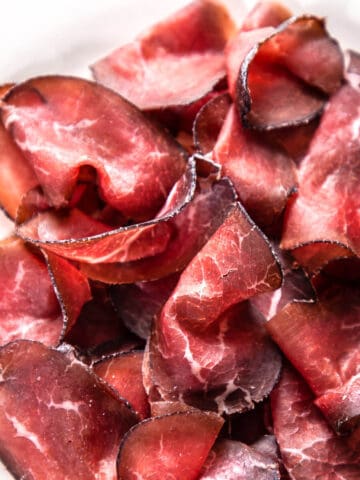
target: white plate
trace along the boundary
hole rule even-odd
[[[8,82],[21,81],[33,76],[52,73],[77,75],[90,77],[88,65],[120,45],[130,40],[140,31],[188,2],[187,0],[88,0],[84,2],[69,0],[54,2],[46,0],[12,0],[1,3],[1,15],[0,84]],[[326,17],[330,33],[339,40],[343,48],[351,48],[360,51],[360,2],[356,0],[303,0],[293,1],[289,0],[282,2],[298,13],[312,13]],[[255,4],[256,0],[223,0],[239,23],[245,11]],[[0,480],[11,480],[12,478],[0,465]]]

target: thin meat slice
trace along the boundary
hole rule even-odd
[[[291,158],[272,145],[266,143],[258,133],[246,130],[242,126],[234,106],[232,106],[228,113],[213,151],[213,157],[215,161],[222,165],[222,172],[232,180],[242,202],[250,215],[261,228],[268,229],[277,222],[286,205],[288,197],[292,192],[297,182],[295,166]]]
[[[253,448],[240,442],[223,439],[217,442],[211,452],[204,466],[200,479],[205,480],[280,480],[279,467],[277,461],[272,458],[257,451]]]
[[[68,261],[61,257],[49,252],[43,252],[48,268],[53,287],[62,310],[63,320],[63,327],[62,338],[72,327],[75,323],[85,303],[92,299],[90,287],[87,277]]]
[[[150,409],[145,390],[143,386],[142,377],[143,351],[133,351],[105,357],[93,365],[94,372],[112,386],[119,394],[123,398],[127,400],[133,409],[138,415],[141,420],[150,416]]]
[[[198,0],[191,3],[165,20],[155,25],[132,42],[116,50],[107,57],[97,62],[92,68],[96,80],[118,92],[141,109],[148,110],[178,105],[187,105],[204,96],[225,76],[223,50],[234,29],[234,24],[224,6],[211,0]]]
[[[310,151],[299,168],[299,193],[289,205],[284,224],[284,229],[281,244],[282,248],[293,250],[293,253],[297,260],[311,271],[317,270],[334,258],[360,254],[360,185],[358,180],[360,176],[359,112],[360,92],[347,85],[332,97],[310,146]]]
[[[183,270],[193,257],[202,247],[223,221],[229,207],[236,199],[236,194],[232,185],[228,179],[205,178],[199,180],[194,198],[170,223],[173,234],[164,252],[138,261],[122,263],[92,264],[82,264],[81,269],[89,278],[107,283],[127,284],[135,282],[155,280]]]
[[[116,480],[116,459],[121,438],[138,419],[120,397],[115,396],[88,368],[66,352],[48,348],[41,343],[19,340],[0,348],[0,366],[2,378],[0,393],[1,410],[0,415],[0,454],[3,461],[17,478],[49,479],[49,473],[53,480],[75,479],[82,480]]]
[[[174,184],[184,172],[186,164],[185,154],[178,144],[164,131],[144,117],[138,109],[114,92],[100,85],[80,78],[56,76],[50,76],[31,79],[13,88],[5,98],[2,107],[2,120],[32,167],[50,203],[56,207],[67,205],[76,185],[81,166],[92,166],[97,172],[100,197],[128,218],[142,220],[152,218],[162,206]]]
[[[241,30],[244,31],[252,30],[269,26],[276,27],[286,20],[292,16],[291,11],[285,6],[280,3],[273,1],[263,0],[259,0],[252,9],[246,16],[241,26]]]
[[[128,329],[140,337],[146,340],[150,334],[153,319],[160,311],[168,299],[176,285],[180,275],[176,273],[157,280],[146,282],[139,282],[131,284],[115,285],[111,288],[111,296],[112,302],[118,314]]]
[[[262,234],[246,215],[240,204],[235,204],[228,212],[227,218],[183,272],[175,289],[155,322],[145,364],[145,383],[151,401],[164,400],[181,401],[198,408],[216,410],[220,412],[233,413],[251,408],[270,392],[279,373],[280,359],[278,352],[266,334],[263,326],[264,318],[245,302],[238,303],[258,293],[277,288],[281,282],[281,272],[269,246]]]
[[[360,475],[360,456],[359,451],[352,451],[347,445],[343,438],[338,438],[313,402],[313,395],[299,375],[286,367],[283,371],[281,379],[271,395],[272,411],[275,433],[280,449],[282,458],[285,466],[293,480],[306,480],[317,478],[323,480],[357,480]]]
[[[66,212],[47,211],[39,213],[34,217],[18,226],[17,233],[25,240],[47,250],[71,259],[91,263],[108,263],[117,261],[124,262],[154,255],[165,250],[171,233],[170,221],[179,214],[184,207],[190,202],[194,195],[196,182],[195,159],[190,159],[185,172],[173,187],[163,207],[154,219],[145,222],[114,228],[94,219],[80,210],[73,208]]]
[[[346,58],[347,62],[345,75],[348,82],[355,88],[360,88],[360,53],[349,49],[346,53]]]
[[[0,243],[0,289],[1,293],[0,300],[0,346],[13,340],[20,339],[38,340],[47,345],[54,346],[60,342],[63,329],[63,319],[61,309],[54,291],[46,265],[40,258],[30,251],[20,239],[10,237]]]
[[[359,288],[352,288],[340,285],[333,287],[322,293],[320,300],[316,303],[293,302],[288,305],[268,322],[266,326],[274,339],[289,359],[306,380],[316,396],[316,402],[335,430],[340,433],[348,431],[355,427],[360,420],[359,388],[360,384],[360,334],[359,317],[360,313]]]
[[[196,150],[204,154],[206,154],[212,151],[215,145],[228,111],[231,105],[231,100],[228,93],[222,93],[209,100],[199,111],[196,116],[193,125],[193,137]]]
[[[313,16],[301,16],[292,18],[280,25],[278,29],[264,40],[255,45],[246,56],[242,64],[237,86],[237,106],[243,122],[246,126],[262,130],[266,130],[288,126],[306,124],[321,113],[325,105],[327,95],[331,95],[340,88],[343,77],[343,59],[341,51],[336,42],[328,36],[323,20]]]
[[[148,480],[156,478],[173,478],[177,480],[194,480],[198,479],[201,468],[216,438],[223,423],[222,418],[213,413],[194,411],[195,412],[178,413],[152,418],[144,421],[132,428],[124,438],[121,447],[118,459],[118,480],[131,480],[137,478]]]

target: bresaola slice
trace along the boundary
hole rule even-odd
[[[136,416],[120,397],[116,397],[87,367],[72,357],[71,353],[47,348],[41,343],[22,340],[11,343],[0,349],[0,365],[2,380],[0,392],[0,455],[10,471],[20,478],[48,479],[50,475],[53,480],[74,479],[90,480],[94,479],[116,480],[116,458],[122,437],[137,420]]]
[[[358,178],[360,178],[359,113],[360,91],[346,85],[331,98],[310,146],[310,150],[300,166],[299,173],[299,193],[289,205],[285,219],[281,247],[287,249],[291,249],[296,259],[311,271],[315,271],[335,258],[360,254],[360,220],[358,212],[360,205],[360,190]]]
[[[195,161],[192,157],[188,163],[185,172],[173,187],[163,207],[154,219],[144,222],[116,228],[112,228],[92,218],[76,208],[71,209],[67,212],[46,211],[37,215],[17,227],[17,233],[25,240],[64,257],[89,263],[108,263],[117,261],[124,262],[154,255],[165,250],[171,233],[170,221],[179,214],[184,207],[190,202],[194,194],[196,182]]]
[[[155,322],[144,366],[145,384],[150,396],[150,401],[180,401],[200,408],[222,412],[231,413],[251,408],[271,391],[280,370],[280,356],[263,329],[264,318],[245,302],[239,303],[256,294],[279,287],[281,280],[281,272],[269,245],[258,229],[247,216],[240,204],[235,204],[229,210],[226,219],[184,271],[174,291]]]
[[[78,78],[55,76],[34,78],[13,88],[5,97],[2,107],[2,116],[4,123],[32,167],[45,193],[53,206],[59,207],[67,204],[75,187],[81,166],[92,166],[97,172],[100,196],[110,205],[131,219],[146,220],[155,215],[162,206],[174,184],[184,172],[186,164],[185,154],[176,142],[165,132],[146,119],[139,110],[114,92],[98,84]]]
[[[177,480],[198,480],[201,468],[218,434],[223,423],[222,419],[214,413],[195,411],[194,412],[176,413],[159,417],[154,417],[140,423],[131,429],[123,439],[118,459],[118,480],[131,480],[137,478],[144,480],[150,480],[156,478],[173,478]]]
[[[239,75],[237,89],[237,105],[242,121],[246,126],[262,130],[268,130],[281,127],[297,125],[307,123],[320,114],[325,106],[327,95],[333,94],[341,85],[343,77],[343,59],[341,51],[336,42],[328,36],[323,20],[313,16],[294,17],[283,23],[271,34],[252,48],[243,61]]]
[[[148,31],[139,36],[135,41],[116,50],[107,57],[97,62],[92,68],[96,80],[113,89],[143,110],[160,109],[171,106],[189,104],[207,94],[225,75],[225,68],[223,50],[227,41],[234,31],[234,25],[227,11],[222,5],[210,0],[198,0],[191,3],[162,22],[155,25]]]
[[[285,207],[288,198],[297,182],[295,166],[291,158],[275,147],[265,142],[263,138],[259,136],[258,132],[253,132],[245,129],[241,124],[234,106],[230,108],[213,151],[213,159],[222,166],[223,174],[228,176],[233,182],[240,199],[254,221],[262,227],[268,229],[276,223]]]
[[[292,16],[291,11],[285,6],[280,3],[273,1],[262,0],[257,2],[253,8],[246,16],[241,26],[241,30],[244,31],[252,30],[270,26],[276,27],[286,20]]]
[[[211,451],[203,469],[200,480],[280,480],[279,465],[274,459],[257,451],[253,448],[243,443],[224,439],[219,441]]]
[[[0,243],[0,344],[3,345],[13,340],[20,339],[38,340],[47,345],[55,346],[60,342],[63,330],[63,319],[61,310],[52,285],[48,271],[44,262],[27,248],[21,239],[10,237]]]
[[[360,294],[359,288],[340,285],[331,287],[321,295],[320,300],[316,303],[293,302],[289,304],[268,322],[266,326],[271,335],[289,359],[306,380],[316,396],[315,402],[336,431],[342,433],[352,429],[360,422],[360,404],[359,400],[360,374],[360,328],[359,324],[360,308]]]
[[[283,372],[280,381],[271,395],[272,411],[274,423],[274,429],[284,464],[292,480],[308,480],[314,478],[318,478],[322,480],[357,480],[360,475],[360,456],[359,451],[352,451],[347,445],[343,438],[338,438],[313,402],[313,396],[306,384],[297,373],[287,368]]]

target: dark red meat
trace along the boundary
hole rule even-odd
[[[194,480],[198,479],[201,468],[218,434],[223,422],[222,418],[214,414],[196,411],[196,412],[177,413],[160,417],[155,417],[144,421],[132,428],[123,440],[118,459],[118,480],[132,480],[138,478],[149,480],[156,478],[173,478],[177,480]]]
[[[17,86],[6,96],[2,111],[3,121],[32,167],[51,204],[57,207],[67,204],[75,187],[80,167],[90,165],[97,170],[100,195],[105,201],[128,217],[141,220],[152,218],[162,206],[174,184],[184,172],[186,163],[183,151],[172,138],[145,118],[139,110],[115,93],[97,84],[78,78],[50,76],[33,79]]]
[[[46,265],[23,244],[22,240],[11,237],[0,242],[0,346],[12,340],[19,339],[39,340],[45,344],[55,346],[60,341],[63,329],[63,319],[61,309],[55,294]]]
[[[316,402],[337,432],[343,432],[352,428],[360,419],[359,387],[360,344],[360,327],[359,323],[360,309],[360,293],[359,288],[352,288],[341,285],[324,291],[318,303],[294,302],[288,305],[267,323],[267,327],[272,336],[288,358],[301,373],[317,397]]]
[[[0,454],[3,461],[18,478],[32,478],[48,480],[50,475],[52,480],[76,479],[80,480],[93,480],[97,479],[116,480],[116,458],[121,440],[126,431],[137,421],[135,414],[91,372],[81,363],[63,352],[47,348],[41,343],[25,341],[16,341],[0,349],[0,366],[2,378],[0,393],[1,404],[0,421]]]
[[[284,224],[284,229],[281,246],[286,249],[294,250],[294,256],[311,271],[317,270],[334,258],[360,254],[360,184],[358,180],[360,178],[359,113],[360,92],[349,86],[344,86],[330,101],[311,144],[309,152],[299,168],[299,191],[294,201],[289,206]]]
[[[95,79],[118,92],[140,108],[145,110],[158,109],[170,106],[189,104],[207,94],[225,74],[223,51],[227,41],[234,31],[234,24],[223,6],[211,0],[196,0],[138,37],[135,41],[116,50],[107,57],[99,61],[92,67]]]
[[[292,480],[307,480],[311,479],[332,480],[357,480],[360,476],[360,454],[349,449],[343,438],[338,438],[329,426],[318,409],[313,403],[313,397],[305,383],[295,372],[284,369],[279,383],[275,388],[271,396],[275,435],[279,444],[282,458]]]

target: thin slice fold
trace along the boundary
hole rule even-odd
[[[328,36],[323,20],[310,15],[294,17],[283,23],[269,36],[255,45],[247,55],[242,63],[237,85],[237,98],[236,103],[243,123],[248,127],[263,130],[267,130],[304,124],[308,123],[322,113],[328,96],[333,94],[340,88],[343,78],[343,59],[341,51],[336,42]]]
[[[332,97],[312,141],[308,154],[301,164],[299,171],[299,189],[297,195],[289,205],[285,217],[281,248],[292,250],[297,260],[311,271],[318,270],[334,258],[360,256],[360,230],[359,201],[360,197],[359,180],[360,176],[359,113],[360,92],[346,84]]]
[[[276,225],[286,205],[288,199],[297,184],[295,165],[291,158],[280,150],[267,142],[256,132],[250,131],[243,128],[233,104],[230,108],[213,151],[214,160],[222,166],[222,170],[233,182],[240,199],[250,215],[261,228],[268,229]]]
[[[314,478],[325,480],[357,480],[360,475],[360,452],[352,451],[347,445],[343,438],[338,438],[313,402],[313,395],[302,378],[293,370],[288,367],[283,369],[281,379],[271,395],[272,414],[274,422],[274,429],[284,464],[292,480],[307,480]]]
[[[96,375],[74,357],[70,349],[57,350],[48,348],[37,342],[19,340],[0,348],[0,367],[2,379],[0,394],[1,409],[0,418],[0,457],[17,478],[35,478],[39,480],[48,480],[50,475],[52,480],[74,479],[83,480],[116,480],[116,459],[120,441],[129,428],[137,422],[137,417],[123,400],[115,395]]]
[[[0,330],[0,344],[3,345],[14,340],[21,339],[36,340],[50,346],[56,346],[62,338],[63,326],[63,316],[51,282],[49,274],[45,264],[42,259],[29,250],[22,240],[14,237],[10,237],[0,242],[0,283],[1,287],[0,306],[0,315],[1,319]]]
[[[183,270],[193,257],[202,247],[223,221],[229,206],[236,200],[236,194],[232,184],[226,177],[219,180],[212,178],[198,179],[198,183],[194,198],[170,223],[173,234],[164,252],[138,261],[122,263],[92,264],[81,263],[81,269],[89,278],[112,284],[120,284],[155,280]]]
[[[81,166],[91,166],[96,170],[100,197],[127,218],[143,221],[153,217],[163,205],[175,182],[181,177],[186,167],[186,154],[169,134],[144,116],[136,107],[114,92],[98,84],[80,78],[60,76],[48,76],[31,79],[13,88],[4,98],[1,108],[3,122],[34,171],[51,205],[57,208],[67,205],[76,186]]]
[[[353,287],[346,287],[340,284],[322,292],[319,302],[314,303],[294,302],[289,304],[267,323],[266,327],[273,338],[291,362],[303,376],[316,396],[315,402],[336,432],[343,433],[351,431],[360,421],[359,395],[360,359],[360,336],[359,317],[360,313],[359,288]]]
[[[190,158],[184,175],[175,183],[162,209],[154,219],[148,221],[114,229],[95,220],[75,208],[66,213],[47,211],[39,214],[17,227],[17,234],[25,240],[53,253],[75,260],[90,263],[110,263],[115,261],[124,262],[154,255],[165,250],[171,233],[170,221],[179,214],[192,199],[194,195],[196,182],[195,159]]]
[[[235,27],[233,22],[224,6],[212,0],[196,0],[145,32],[131,43],[120,48],[95,64],[92,68],[96,80],[113,89],[143,110],[162,109],[166,107],[190,104],[210,92],[213,88],[225,75],[225,68],[223,50]]]
[[[266,334],[263,325],[265,319],[244,300],[258,293],[277,288],[281,282],[281,272],[269,245],[262,234],[247,216],[240,204],[235,204],[229,210],[226,219],[183,272],[175,289],[155,322],[144,363],[145,385],[150,395],[150,402],[180,401],[197,408],[232,413],[252,408],[270,392],[277,378],[281,363],[279,353]]]
[[[284,5],[272,0],[260,0],[255,5],[247,14],[241,26],[241,31],[247,31],[270,26],[275,27],[279,26],[283,22],[290,18],[292,15],[291,11]]]
[[[240,442],[223,439],[217,442],[211,452],[203,468],[200,480],[236,480],[280,480],[279,464],[269,456],[261,453],[249,446]]]
[[[154,417],[138,424],[129,431],[123,440],[118,457],[118,480],[131,480],[138,478],[149,480],[156,478],[173,478],[179,480],[195,480],[199,478],[200,471],[223,423],[222,419],[214,413],[195,411],[194,412],[176,413],[169,415]]]

